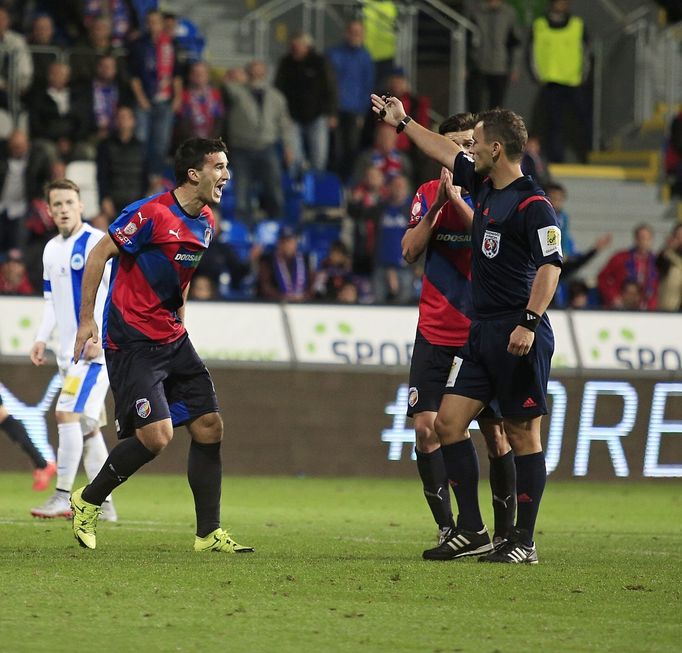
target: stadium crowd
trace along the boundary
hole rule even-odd
[[[407,137],[375,119],[370,109],[369,94],[378,87],[399,99],[420,124],[430,124],[430,98],[415,94],[403,70],[385,65],[360,20],[350,20],[340,42],[320,53],[307,33],[293,34],[286,54],[269,69],[268,62],[258,61],[224,71],[212,70],[203,57],[205,41],[189,19],[159,11],[156,0],[87,0],[70,2],[4,2],[0,12],[0,294],[38,294],[42,284],[42,251],[56,230],[48,214],[43,189],[48,182],[67,176],[98,195],[87,220],[103,230],[130,201],[174,186],[169,156],[187,136],[222,137],[228,145],[232,178],[215,209],[221,231],[201,263],[189,296],[195,299],[252,299],[416,304],[420,291],[420,265],[410,266],[403,260],[400,242],[411,216],[415,188],[439,172],[415,150]],[[579,120],[587,121],[580,78],[556,84],[548,76],[546,29],[570,24],[570,8],[567,0],[550,0],[545,22],[535,23],[528,41],[531,67],[553,121],[548,138],[529,137],[522,169],[543,184],[560,220],[566,261],[555,303],[556,307],[679,310],[682,303],[682,229],[678,225],[660,251],[655,252],[652,229],[645,223],[636,228],[631,249],[613,255],[599,275],[596,288],[589,288],[577,271],[611,242],[607,233],[586,252],[577,251],[571,235],[564,188],[549,177],[547,160],[562,160],[563,145],[550,135],[560,134],[562,109],[572,106]],[[523,39],[511,7],[501,0],[485,0],[471,19],[498,39],[483,52],[471,43],[468,92],[477,110],[503,103],[508,84],[517,78]],[[679,115],[665,162],[671,174],[679,174]],[[533,65],[534,55],[546,65]],[[588,42],[584,31],[580,48]]]

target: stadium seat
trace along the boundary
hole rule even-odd
[[[262,220],[256,224],[254,231],[254,243],[262,246],[265,251],[271,251],[276,244],[279,232],[283,225],[281,221],[275,220]]]
[[[342,183],[340,179],[336,174],[329,172],[310,171],[304,174],[302,183],[303,203],[306,208],[316,210],[322,210],[326,214],[330,214],[342,210],[344,205],[344,191]]]
[[[243,223],[237,220],[221,220],[221,232],[219,238],[220,242],[230,244],[238,255],[241,261],[246,261],[250,258],[250,254],[253,244],[253,238],[247,226]]]
[[[301,236],[301,250],[308,255],[312,268],[317,269],[322,261],[326,258],[333,242],[340,239],[341,233],[341,223],[337,220],[326,220],[324,221],[316,221],[303,224]]]
[[[193,21],[183,16],[177,17],[177,25],[175,33],[175,41],[180,51],[186,58],[185,63],[194,63],[202,60],[206,42],[206,40],[199,28]]]
[[[229,181],[223,188],[220,204],[220,213],[223,218],[227,220],[234,220],[236,213],[236,198],[234,190],[234,184]],[[232,179],[233,174],[232,170],[230,168],[230,174]]]
[[[238,252],[241,259],[245,260],[249,257],[249,253],[253,244],[253,239],[248,227],[244,223],[237,220],[222,220],[220,224],[220,234],[219,239],[221,243],[229,243]]]
[[[293,179],[285,172],[282,176],[282,185],[284,196],[284,211],[283,220],[289,226],[296,228],[300,221],[303,209],[304,199],[303,194],[302,183]]]
[[[229,246],[242,264],[250,265],[251,254],[253,246],[253,238],[247,225],[237,220],[227,220],[223,219],[220,223],[220,233],[218,241]],[[219,295],[224,299],[237,300],[249,299],[253,297],[253,290],[255,282],[254,274],[249,274],[235,281],[226,269],[220,276],[218,286]]]
[[[97,171],[95,162],[83,160],[79,160],[68,163],[65,170],[65,176],[73,181],[79,186],[81,199],[84,207],[84,219],[89,220],[97,216],[99,212],[99,197],[97,179]]]

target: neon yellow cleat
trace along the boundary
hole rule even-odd
[[[98,518],[102,512],[101,507],[83,500],[81,496],[85,486],[72,493],[70,500],[72,511],[73,511],[72,524],[74,535],[80,546],[85,548],[96,549],[96,527]]]
[[[227,532],[221,528],[219,528],[203,538],[195,537],[194,548],[195,552],[209,551],[231,553],[245,553],[254,551],[254,547],[243,546],[235,542]]]

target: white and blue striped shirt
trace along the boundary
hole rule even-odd
[[[67,238],[57,235],[48,242],[43,253],[43,292],[45,300],[43,319],[35,340],[47,342],[56,325],[60,351],[56,352],[59,366],[67,368],[72,358],[76,334],[78,328],[81,302],[81,289],[86,260],[95,245],[106,235],[85,222],[80,229]],[[109,261],[106,266],[97,294],[94,313],[101,339],[103,311],[109,286],[111,265]],[[104,363],[104,354],[91,362]]]

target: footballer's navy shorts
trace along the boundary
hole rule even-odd
[[[170,417],[175,428],[201,415],[218,411],[218,404],[212,380],[206,367],[196,352],[186,333],[173,343],[123,350],[106,350],[106,359],[111,389],[114,397],[117,434],[120,439],[135,435],[135,429]]]
[[[413,349],[409,377],[409,386],[407,416],[412,417],[419,412],[437,412],[439,408],[454,358],[459,355],[461,347],[430,344],[418,329]],[[484,408],[479,417],[494,419],[499,417],[495,405]]]
[[[547,387],[554,344],[553,332],[546,314],[542,316],[535,333],[534,345],[526,356],[515,356],[507,352],[509,337],[520,321],[522,316],[520,312],[518,316],[472,322],[468,341],[454,360],[446,384],[445,393],[459,395],[479,400],[486,404],[496,398],[501,416],[509,418],[530,418],[547,414]]]

